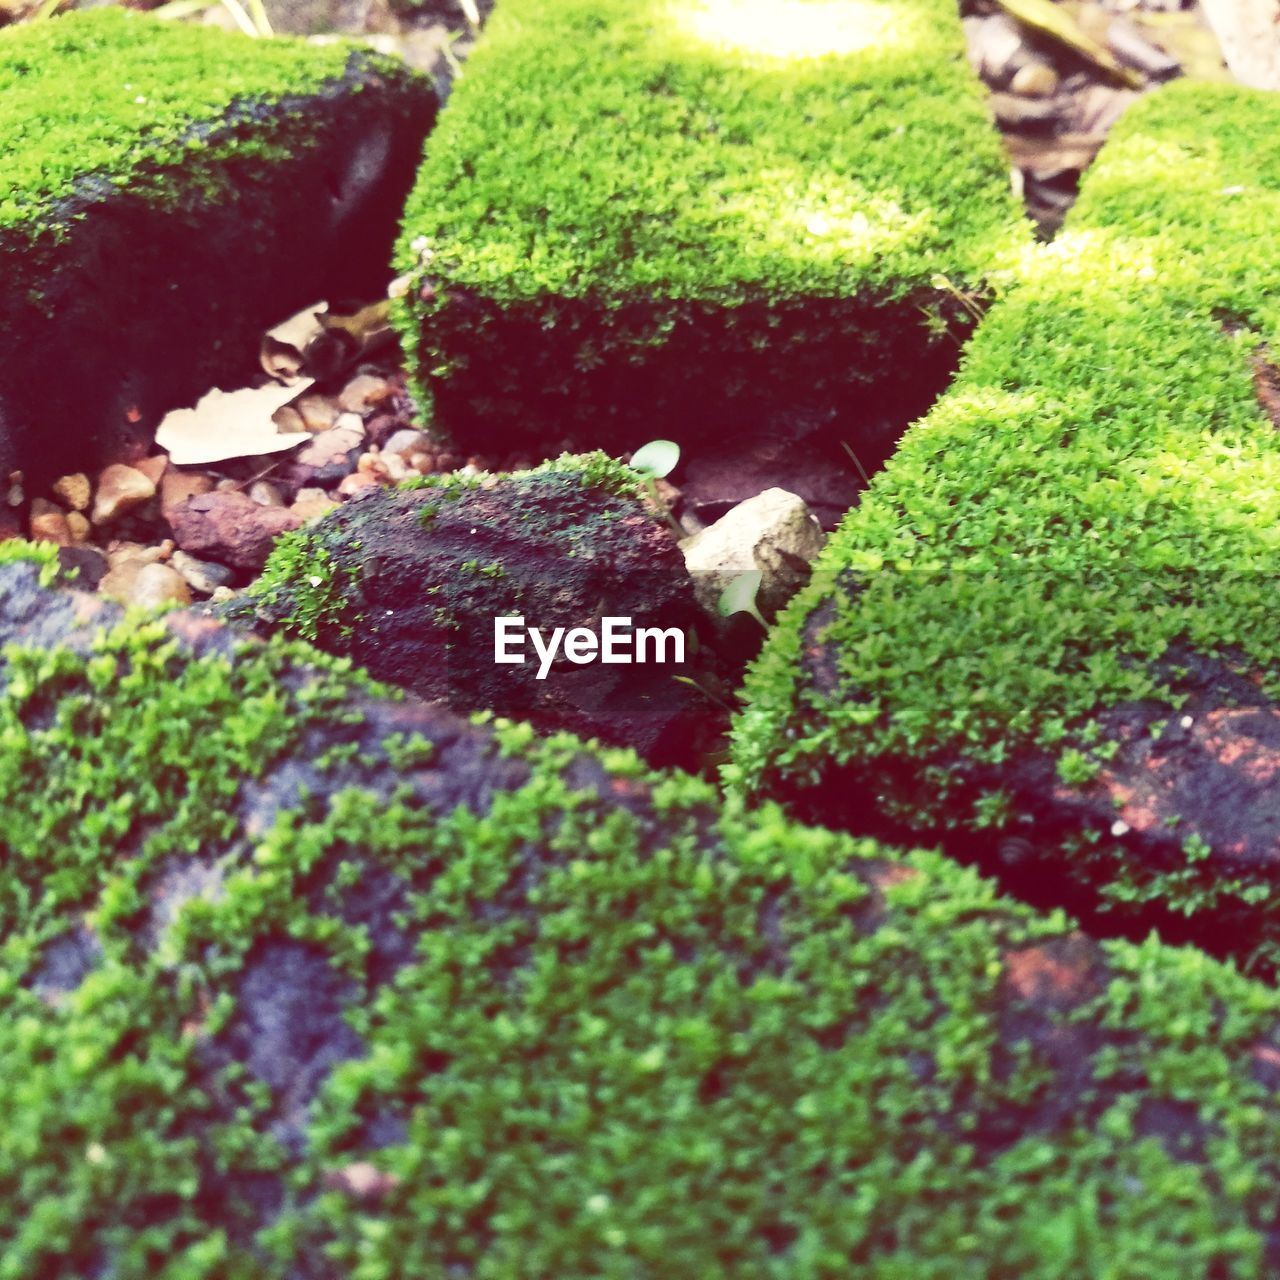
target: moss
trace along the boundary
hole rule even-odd
[[[907,762],[881,787],[895,820],[933,830],[971,825],[947,794],[969,765],[1000,767],[1027,750],[1052,753],[1063,781],[1078,787],[1107,763],[1109,744],[1097,721],[1108,708],[1155,698],[1171,716],[1185,697],[1181,654],[1217,655],[1274,686],[1280,640],[1271,599],[1280,553],[1280,439],[1259,408],[1250,374],[1254,352],[1277,337],[1280,309],[1269,281],[1280,264],[1280,147],[1263,124],[1280,122],[1275,101],[1240,89],[1171,86],[1138,105],[1117,127],[1060,239],[1026,261],[1017,287],[993,309],[969,347],[958,382],[936,409],[908,431],[898,452],[830,543],[808,590],[793,602],[747,682],[748,708],[737,726],[735,780],[745,786],[804,790],[831,767],[877,772],[877,762]],[[926,778],[929,761],[951,759],[952,768]],[[806,662],[805,649],[825,655],[821,664]]]
[[[191,657],[158,624],[103,633],[89,651],[8,649],[0,704],[0,812],[4,819],[0,962],[0,1276],[234,1277],[565,1276],[1030,1276],[1260,1273],[1279,1186],[1280,1122],[1268,1091],[1243,1068],[1280,1027],[1280,997],[1197,955],[1152,944],[1097,947],[1001,899],[990,884],[934,854],[905,854],[789,823],[772,805],[748,813],[691,777],[650,775],[628,752],[597,753],[565,735],[541,743],[518,726],[495,726],[508,759],[486,764],[485,735],[449,720],[410,766],[402,733],[384,749],[396,775],[420,769],[423,789],[377,781],[302,793],[274,811],[261,806],[349,716],[357,733],[375,712],[357,681],[292,647]],[[360,759],[336,765],[377,778],[384,748],[367,738]],[[179,896],[163,886],[173,869],[199,870],[205,889]],[[448,807],[449,773],[466,757],[466,802]],[[381,1177],[376,1192],[342,1189],[351,1170]],[[1053,994],[1031,998],[1039,973]]]
[[[225,123],[229,113],[315,91],[343,77],[352,54],[351,46],[314,47],[286,39],[251,43],[245,37],[210,29],[157,21],[111,7],[0,32],[0,137],[5,138],[6,182],[0,201],[0,229],[36,225],[87,180],[136,190],[139,179],[176,166],[210,181],[200,165],[207,150],[218,150],[208,132]],[[238,138],[239,149],[282,145],[265,136]]]
[[[518,523],[523,538],[551,540],[565,556],[598,544],[600,527],[621,516],[637,514],[638,481],[634,470],[598,451],[583,455],[563,455],[526,471],[502,475],[454,473],[416,477],[401,484],[401,490],[437,493],[440,499],[423,501],[416,510],[416,523],[441,537],[437,581],[420,587],[436,597],[436,622],[444,629],[459,630],[465,620],[480,619],[490,628],[492,617],[505,612],[519,613],[525,590],[545,585],[536,578],[542,566],[534,566],[534,579],[513,584],[505,596],[491,585],[508,574],[501,561],[455,556],[449,545],[450,530],[473,520],[494,521],[483,493],[501,478],[508,491],[508,509],[501,514],[502,523]],[[363,536],[359,513],[317,522],[279,538],[260,576],[249,590],[262,618],[288,633],[341,651],[366,618],[362,587],[373,530]]]
[[[1002,156],[967,65],[954,5],[942,0],[895,4],[740,4],[719,0],[683,5],[670,0],[512,0],[499,8],[445,112],[406,213],[397,265],[414,279],[396,321],[448,428],[616,443],[619,415],[641,432],[656,402],[710,430],[705,399],[725,396],[747,404],[764,394],[844,388],[893,377],[901,342],[929,345],[923,308],[964,328],[958,294],[983,295],[1020,236]],[[810,42],[787,48],[788,32]]]

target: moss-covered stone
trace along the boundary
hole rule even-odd
[[[698,1276],[746,1277],[1167,1275],[1257,1276],[1278,1266],[1280,996],[1188,950],[1085,941],[1059,914],[1038,919],[950,861],[792,825],[770,804],[749,813],[691,777],[647,773],[634,757],[504,724],[469,726],[434,706],[393,698],[303,647],[251,643],[189,613],[127,624],[103,601],[41,589],[38,563],[0,566],[0,827],[0,1108],[0,1277],[210,1278]]]
[[[1280,753],[1280,628],[1273,600],[1280,563],[1280,436],[1257,402],[1253,377],[1260,349],[1280,335],[1280,143],[1280,105],[1269,95],[1190,84],[1164,89],[1136,107],[1114,131],[1061,238],[1026,265],[1021,282],[989,315],[969,347],[958,383],[930,415],[909,430],[898,453],[830,544],[809,590],[793,604],[747,683],[748,708],[737,727],[737,779],[745,786],[791,797],[806,815],[858,829],[935,840],[1009,871],[1035,898],[1103,910],[1112,929],[1141,932],[1152,923],[1273,971],[1280,931],[1275,909],[1279,818],[1274,780]]]
[[[0,344],[23,355],[0,368],[0,470],[76,471],[148,437],[161,413],[232,377],[243,381],[254,369],[261,330],[319,296],[358,296],[381,287],[394,226],[437,105],[430,83],[397,63],[344,45],[317,47],[290,40],[258,41],[109,8],[0,32],[0,142],[6,178],[0,197]]]
[[[725,730],[708,695],[695,686],[715,681],[715,659],[697,640],[710,634],[674,535],[640,500],[636,473],[600,454],[558,459],[528,472],[505,475],[429,477],[397,490],[371,490],[279,542],[251,594],[253,620],[351,658],[377,677],[464,712],[488,711],[632,748],[654,764],[693,767]],[[668,633],[658,662],[656,645],[645,663],[570,662],[561,648],[545,668],[527,636],[510,650],[524,661],[499,664],[494,657],[496,619],[518,618],[550,640],[554,632],[583,628],[597,636],[610,616]],[[242,601],[230,607],[231,616],[251,611]],[[675,661],[677,638],[685,652]]]
[[[689,446],[798,405],[856,408],[844,433],[867,431],[880,407],[895,430],[908,410],[922,411],[944,380],[998,265],[1021,237],[1000,149],[965,59],[962,32],[952,0],[841,3],[807,0],[504,0],[452,97],[406,213],[397,264],[413,280],[397,321],[439,425],[467,440],[542,445],[568,437],[588,447],[633,448],[660,430]],[[882,430],[869,447],[887,448]]]

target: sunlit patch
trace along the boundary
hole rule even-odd
[[[877,0],[696,0],[680,7],[680,21],[693,34],[712,45],[726,49],[782,59],[795,59],[845,55],[894,42],[894,6]]]

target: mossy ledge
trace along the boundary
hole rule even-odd
[[[1166,1275],[1256,1276],[1280,1266],[1280,996],[1189,949],[1087,941],[1060,915],[1036,917],[951,861],[792,825],[770,804],[749,814],[690,777],[647,773],[629,752],[597,752],[566,736],[540,741],[513,724],[468,724],[424,703],[396,699],[301,645],[257,644],[190,613],[130,621],[100,600],[40,587],[50,557],[24,564],[11,549],[0,569],[0,810],[4,856],[0,887],[0,1278],[279,1280],[645,1276],[749,1277]]]
[[[794,602],[746,683],[747,708],[736,726],[736,785],[790,800],[806,818],[897,839],[936,841],[1003,874],[1033,900],[1096,913],[1095,927],[1141,936],[1153,925],[1273,975],[1280,959],[1280,815],[1274,778],[1280,759],[1280,617],[1273,606],[1280,568],[1280,437],[1257,401],[1255,369],[1280,332],[1280,105],[1271,95],[1189,84],[1164,89],[1135,107],[1113,132],[1061,237],[1026,266],[1020,284],[992,310],[969,346],[959,381],[929,416],[908,431],[897,454],[831,542],[808,591]]]
[[[5,155],[5,189],[0,198],[0,344],[24,354],[0,369],[0,468],[45,477],[118,457],[149,437],[161,413],[254,370],[260,331],[318,296],[365,296],[383,286],[394,228],[438,104],[430,82],[391,60],[346,45],[320,48],[289,40],[257,41],[108,8],[0,32],[0,139]]]
[[[922,411],[947,379],[976,308],[1023,237],[998,140],[963,54],[963,35],[952,0],[747,5],[720,0],[503,0],[450,101],[406,212],[396,265],[413,280],[397,316],[403,341],[439,426],[461,438],[524,448],[568,440],[581,447],[633,448],[654,434],[654,421],[688,447],[797,408],[858,409],[842,426],[854,445],[882,457],[905,416]]]

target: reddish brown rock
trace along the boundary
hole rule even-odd
[[[197,495],[176,507],[168,514],[175,540],[181,549],[198,557],[206,557],[239,569],[252,572],[260,569],[265,562],[275,538],[300,526],[303,522],[299,516],[284,508],[261,506],[241,492],[233,490]]]

